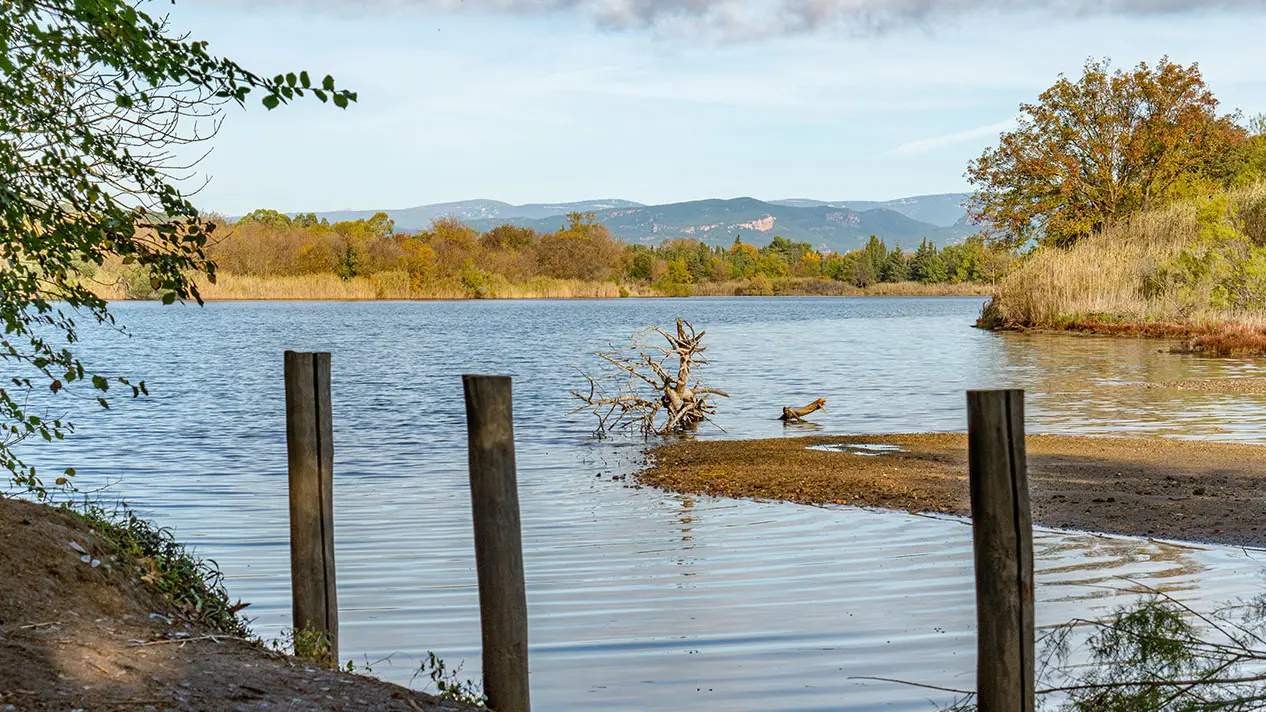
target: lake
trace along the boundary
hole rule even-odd
[[[564,417],[583,382],[572,366],[597,367],[592,353],[650,324],[668,326],[679,316],[708,331],[709,383],[732,393],[702,438],[964,430],[966,388],[1025,387],[1030,432],[1151,435],[1266,443],[1266,397],[1136,388],[1130,384],[1183,379],[1266,375],[1258,362],[1173,356],[1151,341],[990,333],[971,328],[982,298],[737,298],[660,300],[307,303],[117,304],[114,310],[133,333],[129,339],[100,329],[85,336],[88,363],[109,373],[146,378],[152,397],[99,410],[87,399],[60,399],[80,428],[63,443],[22,446],[21,454],[47,472],[73,465],[80,488],[125,499],[223,567],[231,594],[250,601],[255,630],[271,638],[289,623],[289,565],[282,351],[286,349],[332,351],[335,443],[335,512],[342,654],[389,680],[425,687],[413,674],[429,649],[479,679],[479,624],[468,489],[461,373],[512,374],[531,636],[532,698],[542,710],[930,710],[945,693],[852,678],[877,675],[961,688],[973,687],[975,649],[970,527],[960,520],[856,509],[694,498],[628,486],[641,455],[636,440],[592,440],[593,419]],[[1262,583],[1262,552],[1040,530],[1036,536],[1039,626],[1105,613],[1129,600],[1127,576],[1201,607],[1255,594]],[[829,403],[812,425],[785,427],[776,417],[784,405],[801,405],[821,396]]]

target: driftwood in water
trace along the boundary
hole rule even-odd
[[[826,400],[820,398],[805,406],[798,408],[784,407],[782,414],[778,419],[788,422],[802,422],[806,416],[818,410],[825,410]]]
[[[701,353],[707,349],[701,342],[705,332],[696,332],[690,323],[677,319],[675,334],[652,326],[631,337],[629,346],[596,354],[609,365],[607,374],[595,377],[580,371],[589,383],[589,393],[571,392],[584,403],[571,413],[590,412],[598,419],[597,434],[602,435],[611,429],[637,427],[644,435],[661,434],[693,429],[716,412],[710,396],[728,397],[728,393],[704,386],[701,371],[708,362]],[[647,336],[663,336],[667,346],[647,342]]]

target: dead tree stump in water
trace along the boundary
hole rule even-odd
[[[589,383],[589,394],[571,391],[584,404],[570,413],[592,412],[600,423],[595,431],[601,435],[612,429],[636,426],[646,435],[692,430],[716,412],[710,396],[729,397],[727,392],[704,386],[701,371],[710,362],[701,354],[708,348],[701,343],[706,331],[696,332],[691,324],[678,318],[674,334],[653,326],[631,337],[630,346],[596,354],[613,367],[607,377],[594,377],[581,372]],[[668,346],[647,342],[646,337],[652,334],[663,336]]]

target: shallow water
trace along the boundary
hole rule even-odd
[[[731,299],[391,303],[216,303],[203,308],[136,303],[115,307],[135,335],[89,334],[86,345],[92,364],[146,378],[153,396],[104,411],[66,400],[80,431],[63,443],[24,450],[41,468],[77,467],[80,488],[105,487],[175,530],[228,572],[231,593],[249,601],[257,630],[272,636],[290,622],[282,350],[332,350],[335,424],[335,518],[343,658],[374,661],[374,673],[407,685],[428,649],[478,678],[478,614],[469,513],[460,373],[489,372],[515,375],[515,408],[531,631],[533,697],[539,709],[925,710],[943,694],[849,677],[895,677],[954,687],[973,686],[974,654],[970,530],[961,521],[856,509],[690,498],[630,487],[621,479],[638,461],[636,444],[589,440],[590,421],[564,418],[584,355],[649,324],[666,325],[680,315],[707,329],[712,383],[731,392],[707,438],[964,430],[967,388],[1015,386],[1027,388],[1030,432],[1129,434],[1266,442],[1266,397],[1134,388],[1139,382],[1266,375],[1256,363],[1159,354],[1155,341],[987,333],[970,328],[981,299]],[[1119,591],[1140,581],[1202,606],[1256,593],[1264,567],[1248,551],[1042,531],[1037,538],[1039,624],[1048,625],[1109,610],[1127,600]],[[829,404],[810,424],[785,426],[775,418],[783,407],[820,398]]]

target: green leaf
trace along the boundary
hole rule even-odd
[[[333,76],[327,75],[324,79],[322,84],[322,88],[329,92],[333,92],[335,87],[335,82]]]
[[[337,107],[345,109],[348,105],[348,100],[346,96],[342,94],[334,94],[332,98],[334,103]]]
[[[297,76],[292,72],[286,75],[286,81],[287,85],[291,87],[295,87],[297,82]]]
[[[268,110],[272,110],[278,107],[280,103],[280,100],[278,96],[274,94],[269,94],[263,98],[262,103]]]
[[[311,88],[310,78],[307,71],[302,71],[299,76],[300,83],[303,88]]]
[[[170,305],[174,303],[176,299],[176,292],[168,292],[163,295],[161,300],[164,305]]]
[[[99,375],[92,375],[92,383],[94,388],[101,391],[108,391],[109,387],[109,382],[103,377]]]

